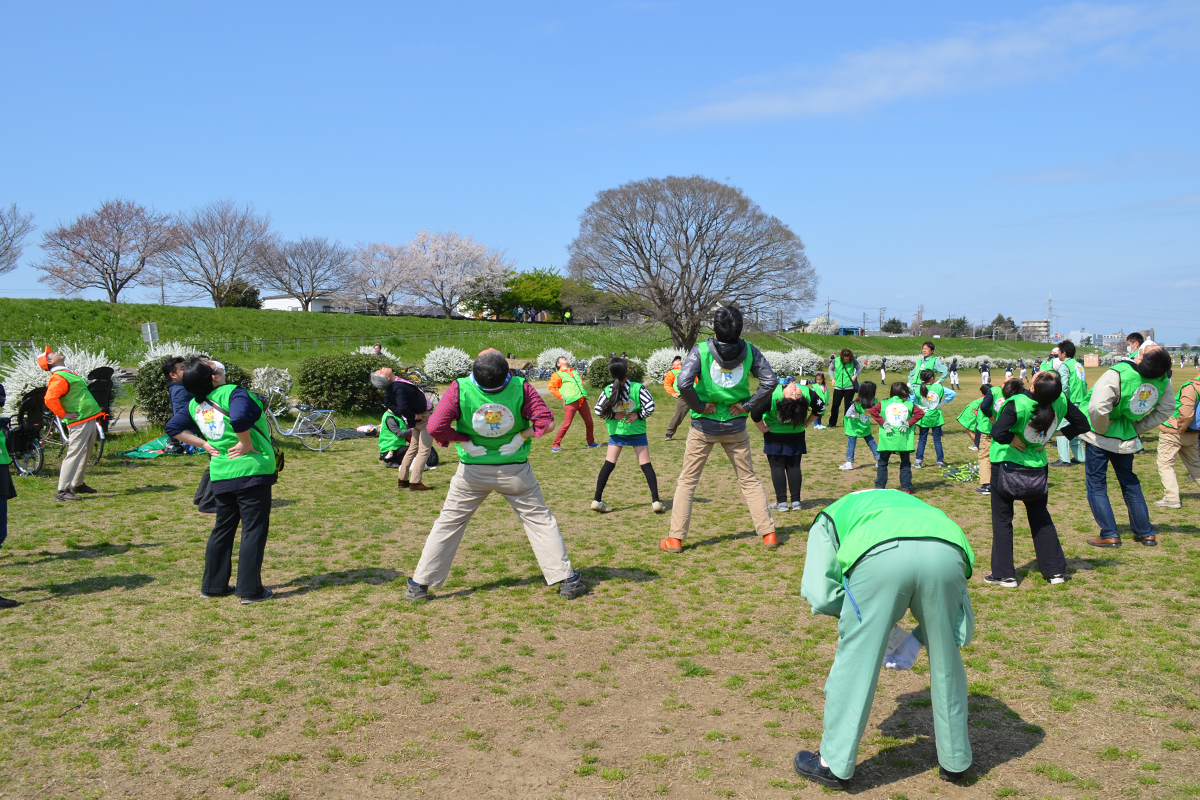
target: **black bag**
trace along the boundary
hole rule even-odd
[[[994,465],[994,474],[992,478],[993,491],[998,491],[1002,496],[1024,501],[1040,499],[1048,495],[1048,467],[1034,468],[1026,467],[1006,462],[999,462]]]

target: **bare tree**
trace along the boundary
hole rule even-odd
[[[270,228],[269,216],[256,214],[251,206],[239,207],[228,199],[210,203],[191,212],[182,220],[180,245],[168,260],[167,267],[170,280],[190,291],[191,299],[209,295],[215,307],[222,307],[235,280],[249,278],[271,252],[277,241]]]
[[[456,231],[432,233],[426,230],[415,236],[405,248],[409,272],[407,287],[410,294],[442,308],[445,318],[449,318],[460,303],[486,293],[500,290],[513,263],[505,260],[503,253],[469,237],[464,238]]]
[[[23,251],[24,240],[34,229],[32,214],[22,215],[19,211],[14,202],[7,210],[0,209],[0,276],[14,270]]]
[[[322,237],[304,237],[297,241],[286,242],[273,249],[270,254],[259,262],[252,274],[266,287],[287,294],[299,301],[304,311],[309,311],[312,303],[319,296],[341,293],[348,283],[352,252],[341,244]]]
[[[676,347],[690,348],[697,342],[703,324],[718,304],[751,305],[761,311],[790,311],[808,306],[815,298],[817,278],[799,237],[778,219],[765,213],[739,189],[699,176],[641,180],[601,192],[581,216],[580,232],[569,247],[571,276],[622,299],[631,309],[667,326]]]
[[[60,294],[76,294],[86,289],[95,288],[105,290],[110,303],[116,303],[122,291],[143,282],[157,264],[166,258],[178,244],[178,230],[170,215],[161,214],[128,200],[115,199],[106,202],[96,211],[82,216],[69,225],[62,225],[44,234],[42,245],[46,258],[36,267],[45,274],[39,279]]]
[[[381,298],[387,303],[395,303],[409,282],[409,265],[404,248],[384,243],[358,244],[355,249],[351,263],[350,288],[360,297],[373,302]]]

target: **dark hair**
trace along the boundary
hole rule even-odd
[[[1066,358],[1074,358],[1076,354],[1076,348],[1074,344],[1071,340],[1065,340],[1059,344],[1060,355]]]
[[[1141,377],[1148,379],[1158,379],[1170,369],[1172,364],[1171,357],[1164,348],[1156,347],[1143,352],[1140,364],[1134,364],[1136,370]]]
[[[934,371],[930,369],[923,369],[920,374],[920,378],[922,385],[926,385],[932,381],[935,375]]]
[[[556,359],[555,363],[556,369],[558,364],[558,363],[564,360],[568,361],[568,369],[571,365],[570,359],[565,356],[560,356]]]
[[[1145,340],[1144,336],[1139,332],[1134,332],[1129,334],[1126,338],[1126,342],[1132,341],[1136,343],[1139,348],[1144,344]]]
[[[926,346],[930,348],[931,352],[935,351],[936,347],[934,343],[930,341],[923,342],[923,346]]]
[[[209,362],[198,357],[193,357],[188,363],[184,371],[182,382],[185,389],[198,401],[203,401],[214,388],[212,378],[217,374]]]
[[[713,318],[713,327],[715,336],[718,342],[729,344],[736,343],[740,339],[743,326],[743,318],[740,310],[732,306],[720,306],[715,312]]]
[[[909,387],[905,382],[898,381],[891,384],[890,391],[890,397],[899,397],[906,400],[910,397],[911,393]]]
[[[171,357],[167,357],[162,364],[162,371],[165,377],[170,378],[178,365],[186,363],[185,359],[179,356],[175,356]]]
[[[600,417],[607,420],[613,418],[613,406],[622,400],[622,394],[629,394],[627,377],[628,373],[628,365],[625,359],[618,357],[610,359],[608,371],[613,380],[609,394],[602,402],[600,406]]]
[[[484,389],[498,389],[504,386],[509,374],[509,367],[503,355],[498,351],[490,349],[482,352],[478,355],[473,364],[472,373],[477,385]]]
[[[1018,378],[1010,378],[1002,385],[1002,396],[1007,399],[1024,390],[1024,383]]]
[[[794,400],[783,397],[775,403],[775,416],[782,424],[804,425],[808,417],[809,405],[807,392],[801,392],[800,397]]]
[[[980,392],[982,396],[985,396],[991,391],[992,387],[990,383],[983,383],[980,387]]]
[[[819,379],[819,381],[823,386],[825,383],[825,373],[822,371],[818,371],[815,376],[815,379]]]
[[[673,359],[671,363],[673,364],[676,362],[681,362],[683,357],[678,355],[673,358]]]
[[[877,388],[875,383],[870,381],[864,381],[860,383],[857,397],[857,401],[863,405],[864,409],[872,407],[875,403],[876,393]]]
[[[1057,372],[1038,372],[1033,381],[1031,395],[1038,405],[1030,424],[1039,434],[1045,434],[1051,426],[1057,424],[1057,416],[1052,405],[1062,394],[1061,379]]]
[[[840,353],[840,358],[845,359],[853,360],[854,356],[853,352],[848,348],[843,348]]]

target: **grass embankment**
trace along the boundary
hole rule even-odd
[[[80,503],[54,504],[52,478],[20,478],[0,563],[0,592],[25,604],[0,614],[1,673],[0,794],[25,797],[388,797],[437,796],[794,797],[820,794],[791,771],[792,754],[819,745],[823,684],[838,640],[835,620],[812,616],[799,594],[806,533],[816,513],[838,497],[873,483],[864,447],[856,471],[840,472],[846,441],[840,428],[810,433],[802,512],[777,515],[786,544],[774,553],[760,547],[727,462],[714,454],[700,487],[688,550],[672,557],[656,549],[670,522],[651,513],[645,484],[632,453],[623,454],[605,496],[614,513],[600,517],[587,509],[605,450],[585,451],[578,421],[557,455],[537,441],[530,460],[592,594],[564,603],[544,586],[524,534],[505,502],[492,497],[472,520],[448,582],[426,606],[408,605],[402,595],[454,468],[453,450],[426,480],[436,491],[396,494],[395,473],[378,465],[374,441],[340,442],[322,456],[289,446],[287,469],[277,487],[264,578],[277,598],[255,607],[197,597],[209,519],[195,514],[190,501],[203,461],[191,456],[132,463],[110,455],[87,479],[101,493]],[[1151,509],[1161,546],[1098,552],[1084,542],[1096,530],[1085,499],[1082,467],[1052,471],[1051,506],[1067,553],[1071,581],[1051,588],[1038,576],[1023,515],[1018,514],[1019,590],[989,588],[990,503],[931,468],[914,473],[918,493],[964,526],[979,560],[969,587],[977,618],[977,638],[966,650],[976,785],[965,791],[937,781],[926,656],[908,673],[882,672],[853,787],[864,797],[1185,797],[1199,793],[1200,550],[1197,485],[1184,482],[1184,510]],[[671,404],[655,388],[660,410],[649,422],[654,462],[669,501],[685,443],[661,441]],[[1153,434],[1137,464],[1149,501],[1159,497]],[[952,465],[973,460],[964,432],[950,421],[945,444]],[[947,418],[975,395],[966,386]],[[1122,520],[1120,492],[1111,481],[1112,500]]]

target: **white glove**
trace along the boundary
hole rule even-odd
[[[487,448],[472,442],[461,442],[458,443],[464,452],[473,457],[482,457],[487,455]]]
[[[512,438],[507,444],[501,445],[498,449],[499,454],[506,456],[514,454],[521,449],[526,439],[519,433]]]
[[[910,669],[915,662],[923,645],[909,632],[906,637],[896,646],[890,645],[884,657],[884,667],[890,670],[901,671]]]

